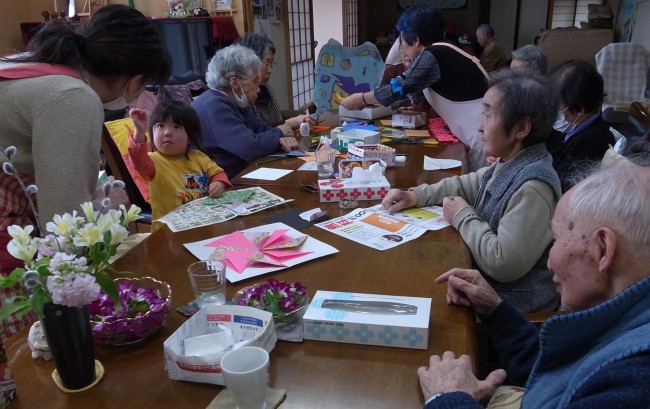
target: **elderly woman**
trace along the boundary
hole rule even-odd
[[[545,56],[542,52],[540,48],[534,45],[527,45],[513,51],[511,55],[512,59],[510,64],[510,68],[519,68],[532,70],[542,74],[546,74],[548,62]]]
[[[434,185],[421,185],[406,191],[392,189],[381,204],[392,213],[414,206],[419,207],[443,203],[443,215],[456,228],[471,251],[476,266],[502,297],[507,297],[520,312],[550,311],[557,309],[559,301],[546,262],[552,237],[550,223],[557,201],[561,195],[559,179],[552,166],[552,156],[547,152],[544,142],[554,121],[557,97],[544,76],[521,70],[509,70],[493,73],[490,86],[483,99],[483,117],[479,126],[486,154],[501,158],[492,165],[470,174],[447,178]]]
[[[379,104],[390,107],[394,102],[413,97],[415,104],[419,103],[418,96],[422,94],[431,107],[444,119],[453,134],[457,137],[469,148],[468,161],[469,170],[473,172],[487,165],[486,158],[482,151],[480,136],[476,130],[481,117],[481,99],[487,88],[487,74],[476,57],[470,55],[452,44],[443,42],[443,19],[438,9],[434,6],[415,4],[408,8],[400,17],[396,26],[400,33],[400,50],[413,61],[408,70],[389,84],[370,92],[352,94],[340,103],[346,108],[353,110],[361,109],[370,104]]]
[[[298,129],[305,119],[311,126],[315,123],[315,119],[308,115],[301,114],[295,115],[295,113],[286,111],[281,111],[273,91],[269,83],[271,75],[276,64],[274,60],[276,49],[272,41],[266,36],[256,33],[247,33],[237,39],[234,44],[243,46],[252,49],[260,59],[261,63],[258,73],[260,80],[260,92],[252,107],[256,115],[270,126],[274,126],[280,128],[284,132],[288,129]]]
[[[254,51],[246,47],[233,45],[218,51],[209,63],[205,81],[210,89],[195,99],[192,105],[200,117],[203,139],[201,150],[213,158],[220,167],[226,171],[228,178],[232,178],[247,166],[250,162],[279,150],[290,151],[298,146],[292,130],[288,126],[285,130],[269,126],[256,116],[250,105],[256,101],[261,80],[259,76],[261,61]]]
[[[561,180],[563,192],[572,187],[573,173],[592,163],[601,161],[609,146],[615,144],[615,140],[609,129],[610,127],[602,118],[601,108],[604,92],[604,83],[602,77],[593,66],[586,62],[576,60],[563,63],[551,73],[551,78],[554,82],[560,97],[560,109],[558,119],[547,142],[547,148],[553,157],[553,165]]]

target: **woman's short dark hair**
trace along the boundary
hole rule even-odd
[[[553,81],[562,102],[571,110],[575,112],[579,112],[583,110],[588,113],[599,110],[602,104],[604,95],[604,83],[601,74],[590,64],[584,61],[578,60],[571,60],[563,63],[552,71],[551,76]]]
[[[109,77],[142,75],[143,83],[163,84],[168,80],[171,70],[171,59],[161,36],[153,23],[140,12],[124,5],[108,5],[101,8],[87,21],[75,30],[68,25],[58,22],[47,23],[34,37],[27,48],[31,52],[27,56],[7,59],[11,61],[48,63],[65,65],[82,72],[86,71],[92,75]]]
[[[396,25],[396,29],[400,32],[403,39],[407,44],[412,45],[416,38],[419,38],[421,44],[427,46],[442,39],[444,31],[444,24],[443,19],[437,7],[429,5],[414,4],[402,13]]]
[[[495,88],[500,91],[501,97],[499,108],[499,113],[504,130],[508,135],[514,129],[518,122],[526,118],[530,118],[531,126],[530,132],[523,141],[523,146],[527,147],[546,140],[557,116],[558,106],[558,96],[550,84],[548,78],[538,73],[527,70],[511,70],[505,69],[490,73],[489,88]]]
[[[161,101],[152,112],[149,119],[149,131],[151,138],[152,149],[157,150],[153,142],[153,131],[154,125],[171,119],[174,123],[182,125],[188,136],[189,145],[196,147],[200,147],[202,140],[202,136],[199,116],[194,109],[189,105],[183,102],[169,99]]]
[[[255,51],[256,55],[262,60],[265,52],[270,51],[274,56],[276,52],[276,49],[273,42],[266,36],[261,34],[255,33],[247,33],[238,38],[233,44],[244,46],[249,48]]]

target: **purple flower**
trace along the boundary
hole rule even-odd
[[[290,283],[271,278],[266,282],[255,287],[244,290],[239,301],[240,305],[250,306],[268,311],[277,316],[283,316],[300,308],[307,300],[307,293],[306,288],[299,283]]]

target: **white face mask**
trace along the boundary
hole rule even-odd
[[[116,99],[102,104],[105,110],[122,110],[133,104],[137,100],[140,95],[136,96],[132,101],[127,101],[125,95],[128,84],[124,91],[122,96]]]
[[[579,116],[572,122],[570,123],[566,120],[564,114],[568,107],[563,110],[558,111],[558,116],[553,126],[556,131],[563,133],[569,133],[576,129],[576,122]]]
[[[237,106],[241,108],[245,108],[249,106],[250,105],[247,96],[243,90],[243,87],[242,87],[240,82],[238,80],[238,84],[240,89],[242,93],[242,97],[238,96],[234,89],[232,90],[233,92],[233,96],[236,102]]]

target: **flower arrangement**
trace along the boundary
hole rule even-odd
[[[304,306],[308,299],[307,290],[300,282],[291,283],[270,278],[266,283],[259,284],[239,290],[232,303],[244,306],[250,306],[268,311],[277,317],[282,317],[298,310]]]
[[[96,340],[106,344],[115,345],[123,345],[141,341],[160,328],[166,319],[171,309],[171,290],[168,284],[148,277],[138,279],[120,278],[116,279],[119,301],[119,305],[109,296],[101,292],[98,298],[89,304],[88,308],[91,320],[93,336]]]
[[[6,277],[0,277],[0,287],[13,288],[16,292],[16,296],[6,299],[0,311],[0,321],[15,313],[21,316],[33,309],[42,318],[45,303],[52,303],[72,307],[81,307],[98,298],[100,290],[115,300],[118,300],[117,288],[109,273],[116,272],[108,260],[116,253],[117,246],[128,237],[126,225],[140,218],[140,208],[132,206],[127,210],[124,205],[120,205],[120,210],[109,209],[110,199],[106,196],[96,210],[92,202],[86,202],[81,205],[83,217],[76,211],[54,216],[52,221],[47,223],[44,231],[39,224],[39,231],[49,233],[42,237],[32,237],[34,226],[29,225],[25,227],[14,225],[8,227],[7,231],[12,238],[7,247],[8,253],[24,262],[25,268],[16,268]],[[10,160],[16,151],[15,147],[7,147],[3,152],[7,160],[3,165],[3,171],[21,181],[20,176]],[[37,214],[31,196],[38,191],[35,185],[25,186],[21,183],[37,220]],[[124,187],[123,182],[116,181],[104,183],[104,194],[108,196],[111,189]]]

